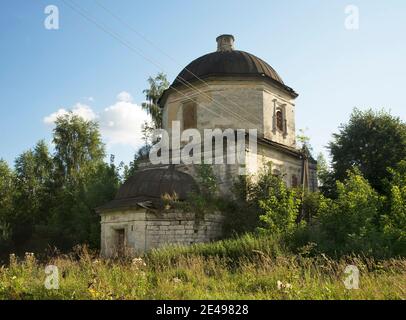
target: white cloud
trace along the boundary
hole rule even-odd
[[[133,98],[132,98],[131,94],[125,91],[120,92],[117,96],[117,100],[119,101],[126,102],[132,102]]]
[[[137,148],[143,145],[142,136],[142,126],[145,121],[149,121],[150,117],[146,113],[139,105],[126,101],[119,100],[111,106],[104,109],[104,110],[100,115],[100,119],[99,121],[102,134],[108,145],[120,144],[132,146],[133,148]]]
[[[97,117],[96,113],[89,106],[79,103],[73,106],[73,107],[69,109],[76,115],[88,121],[93,120],[95,120]],[[67,109],[61,108],[59,110],[51,114],[43,119],[44,123],[49,124],[54,124],[58,117],[62,116],[68,113]]]
[[[145,121],[150,121],[150,118],[144,110],[142,110],[141,106],[132,102],[132,96],[127,92],[124,91],[117,95],[117,100],[113,105],[106,107],[103,111],[96,113],[91,107],[79,103],[70,108],[73,113],[87,120],[97,120],[99,124],[102,137],[107,144],[108,148],[114,145],[122,145],[131,147],[136,149],[143,145],[142,136],[142,126]],[[43,119],[44,123],[49,124],[54,124],[58,116],[64,115],[68,112],[67,109],[62,108],[57,111],[49,115]]]

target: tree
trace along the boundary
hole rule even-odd
[[[105,155],[104,146],[101,140],[98,124],[92,121],[87,121],[71,112],[58,118],[55,123],[54,136],[53,141],[55,145],[55,159],[59,173],[63,179],[66,179],[72,182],[77,181],[83,173],[102,162]]]
[[[318,179],[319,189],[324,196],[333,197],[335,196],[335,191],[336,187],[335,182],[334,175],[330,168],[329,167],[327,162],[323,154],[321,153],[320,153],[317,158],[317,175]]]
[[[158,105],[158,101],[161,96],[165,90],[169,88],[169,83],[165,74],[160,72],[155,78],[149,77],[148,82],[150,86],[149,88],[144,90],[143,92],[146,96],[146,102],[142,104],[142,108],[147,111],[148,114],[152,116],[153,125],[155,129],[162,128],[162,110]]]
[[[19,247],[30,241],[33,247],[38,244],[31,240],[37,227],[46,224],[49,210],[52,200],[52,190],[53,162],[46,144],[44,141],[39,141],[33,150],[29,150],[21,154],[15,161],[15,174],[16,180],[15,184],[14,205],[14,212],[11,220],[13,237],[14,244]]]
[[[406,161],[401,161],[396,167],[389,170],[392,177],[389,187],[390,191],[389,201],[389,205],[385,213],[382,218],[383,228],[384,233],[389,239],[391,243],[391,247],[396,255],[397,254],[406,255]]]
[[[54,131],[55,157],[54,157],[57,168],[56,172],[58,181],[55,199],[55,204],[50,213],[49,230],[54,244],[63,249],[69,249],[76,244],[87,243],[97,247],[99,235],[99,219],[94,209],[104,203],[113,199],[119,183],[119,173],[114,164],[114,157],[109,165],[104,162],[105,153],[97,123],[85,120],[70,113],[57,119]]]
[[[322,199],[319,206],[318,219],[323,236],[322,240],[320,243],[322,248],[327,248],[332,251],[344,253],[361,252],[367,253],[372,250],[378,243],[376,237],[379,225],[379,216],[383,199],[370,185],[368,181],[357,170],[347,172],[347,179],[343,182],[337,181],[337,199]]]
[[[51,212],[51,218],[49,223],[52,243],[63,250],[69,250],[74,246],[80,244],[87,244],[94,248],[98,248],[100,239],[100,219],[94,209],[113,199],[117,191],[120,182],[118,170],[113,161],[109,164],[102,162],[88,172],[80,182],[74,185],[68,184],[57,193],[57,201]]]
[[[57,119],[54,134],[55,153],[52,157],[44,141],[38,142],[35,147],[21,154],[15,161],[14,172],[10,169],[4,161],[0,159],[0,249],[7,249],[6,245],[13,248],[13,252],[41,251],[49,245],[55,245],[62,250],[70,250],[73,245],[87,243],[96,249],[100,238],[100,228],[99,217],[93,209],[113,199],[120,183],[119,169],[114,164],[114,157],[111,157],[110,165],[104,161],[104,146],[101,140],[97,124],[69,113]]]
[[[390,177],[387,168],[392,167],[402,160],[406,158],[406,124],[397,117],[395,117],[383,111],[375,112],[371,110],[363,111],[355,109],[352,114],[349,123],[341,126],[339,134],[333,134],[334,140],[328,145],[332,156],[332,164],[335,179],[343,181],[345,179],[347,170],[351,169],[355,167],[359,168],[363,176],[370,182],[373,187],[379,191],[383,191],[383,180]]]
[[[10,222],[13,211],[13,199],[15,187],[15,179],[14,174],[7,164],[7,162],[0,158],[0,244],[3,244],[3,245],[10,241],[12,229],[11,228]],[[0,245],[0,250],[3,247]]]

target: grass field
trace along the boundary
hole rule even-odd
[[[381,261],[359,256],[346,257],[338,260],[331,259],[322,254],[309,255],[310,248],[304,248],[302,254],[293,254],[282,248],[271,239],[245,236],[235,240],[229,240],[189,247],[169,247],[154,251],[138,259],[104,260],[83,248],[69,255],[59,255],[44,262],[39,262],[31,254],[20,260],[11,257],[10,264],[0,267],[0,299],[200,299],[406,299],[406,259],[396,259]],[[343,282],[346,277],[344,271],[347,265],[356,265],[360,272],[358,290],[347,290]],[[44,268],[50,264],[57,266],[59,273],[59,290],[49,290],[45,288],[44,283],[46,276]]]

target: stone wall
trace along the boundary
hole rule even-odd
[[[175,212],[154,212],[143,209],[133,210],[112,211],[101,214],[101,252],[104,257],[112,257],[117,254],[118,248],[118,230],[124,230],[125,238],[125,247],[128,254],[133,255],[170,244],[190,245],[190,244],[214,241],[220,238],[222,233],[222,223],[223,219],[220,214],[209,214],[205,215],[204,219],[198,223],[195,220],[195,215],[191,213]]]
[[[183,109],[193,102],[196,107],[196,123],[199,130],[218,128],[223,129],[258,129],[258,137],[263,137],[288,146],[294,147],[296,143],[295,124],[295,99],[284,91],[266,81],[257,80],[234,77],[233,79],[221,80],[212,79],[205,84],[197,83],[193,85],[195,90],[188,88],[178,88],[176,92],[172,92],[166,102],[163,112],[163,127],[167,130],[171,129],[173,121],[180,121],[181,125],[180,131],[183,131],[184,114]],[[277,129],[276,125],[275,112],[279,109],[283,111],[285,128],[283,132]]]
[[[255,177],[264,169],[267,164],[271,162],[274,173],[282,176],[285,182],[288,187],[294,187],[292,183],[294,175],[297,179],[299,184],[301,183],[302,173],[302,160],[297,157],[270,147],[264,144],[258,143],[256,155],[248,151],[246,161],[247,172]],[[313,163],[309,163],[310,187],[311,191],[317,191],[318,186],[317,183],[317,164]]]

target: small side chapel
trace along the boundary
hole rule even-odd
[[[163,114],[163,128],[170,132],[174,121],[179,121],[183,130],[194,128],[200,131],[217,128],[224,130],[229,129],[258,129],[257,150],[246,149],[244,170],[255,177],[264,166],[271,161],[274,174],[282,176],[288,187],[300,186],[313,191],[317,189],[316,162],[305,149],[298,149],[296,143],[295,112],[295,99],[299,96],[293,89],[287,86],[277,72],[266,62],[252,54],[235,49],[235,38],[231,35],[222,35],[217,38],[217,50],[194,60],[181,71],[168,90],[164,92],[159,101]],[[113,201],[97,209],[101,217],[101,247],[102,255],[110,257],[124,253],[134,254],[169,244],[189,244],[213,241],[222,237],[222,216],[216,213],[205,215],[204,220],[197,223],[193,213],[162,210],[162,196],[176,194],[180,201],[186,200],[190,191],[199,189],[194,165],[166,165],[155,166],[147,164],[120,187],[116,197]],[[213,169],[221,194],[228,194],[241,169],[238,164],[213,164]]]

